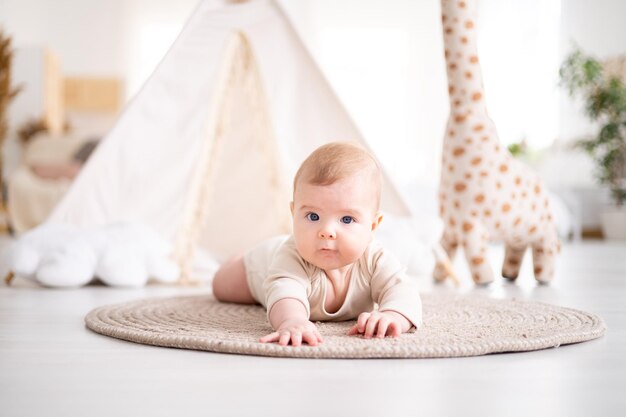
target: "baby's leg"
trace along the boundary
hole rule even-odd
[[[257,304],[251,293],[247,281],[243,258],[244,257],[240,256],[231,259],[223,264],[215,274],[212,285],[214,295],[219,301],[246,304]]]

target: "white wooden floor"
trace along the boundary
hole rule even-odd
[[[312,415],[405,416],[626,416],[626,244],[592,242],[564,246],[557,279],[551,286],[537,286],[532,279],[530,263],[525,263],[518,284],[507,284],[499,281],[486,288],[474,289],[465,273],[462,293],[487,293],[494,297],[515,297],[546,302],[595,312],[603,317],[609,329],[605,337],[591,342],[534,352],[492,355],[470,358],[420,360],[302,360],[219,354],[153,347],[116,340],[93,333],[84,327],[83,316],[95,306],[143,297],[205,292],[209,288],[178,288],[154,286],[136,290],[125,290],[96,286],[73,290],[44,289],[18,279],[11,288],[0,286],[0,417],[27,416],[263,416]],[[422,283],[424,291],[451,291],[447,286],[433,287],[429,280]],[[501,248],[493,247],[491,260],[494,265],[502,258]],[[465,266],[457,261],[459,270]]]

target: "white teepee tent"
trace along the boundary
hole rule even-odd
[[[300,162],[320,144],[337,140],[362,142],[361,136],[320,72],[280,8],[271,0],[231,1],[203,0],[150,78],[124,111],[116,125],[104,139],[69,191],[48,220],[84,226],[95,226],[124,221],[143,223],[153,228],[174,243],[178,261],[188,277],[199,248],[221,258],[244,249],[270,235],[289,231],[291,180]],[[386,179],[382,203],[385,212],[401,216],[410,215],[396,188]]]

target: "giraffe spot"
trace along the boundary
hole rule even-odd
[[[439,196],[442,201],[445,201],[447,199],[447,195],[445,193],[441,193],[440,196]]]
[[[478,62],[478,57],[475,55],[471,55],[473,56],[470,56],[469,60],[471,64],[477,64]]]
[[[502,187],[502,186],[501,182],[497,181],[496,183],[496,187],[497,189],[501,189]]]
[[[466,3],[462,1],[458,3],[458,5],[460,8],[464,8],[466,7]]]
[[[526,198],[527,196],[527,194],[524,190],[521,194],[522,198]]]
[[[462,123],[464,122],[466,118],[465,116],[461,114],[456,114],[458,115],[455,115],[454,119],[456,123]]]
[[[473,76],[472,72],[468,71],[467,70],[464,74],[467,79],[472,79],[473,77]]]
[[[470,215],[473,217],[478,217],[478,212],[474,210],[470,212]]]
[[[465,148],[461,147],[457,147],[453,149],[453,156],[458,157],[464,154],[465,152]]]
[[[448,168],[449,172],[453,172],[454,171],[454,167],[451,163],[449,166],[448,164]]]
[[[481,139],[483,142],[487,142],[489,139],[489,137],[488,136],[485,136],[481,137]]]
[[[467,187],[465,183],[461,182],[457,182],[454,186],[455,191],[457,192],[461,192],[465,191]]]
[[[449,219],[449,223],[451,227],[453,227],[457,224],[456,223],[453,217],[450,217]]]
[[[514,193],[511,194],[511,199],[514,200],[516,199],[516,194]]]
[[[539,185],[535,185],[534,190],[534,191],[536,194],[540,194],[541,190],[540,186]]]
[[[471,261],[472,265],[476,266],[480,265],[484,262],[484,258],[482,257],[474,257],[470,259],[472,260]]]
[[[448,90],[449,94],[452,95],[455,91],[455,87],[451,85],[449,85]]]
[[[450,62],[449,67],[452,70],[456,70],[457,66],[457,64],[455,63],[451,63]]]
[[[474,92],[471,97],[473,101],[478,101],[482,98],[482,94],[479,92]]]
[[[501,164],[499,167],[499,171],[503,173],[508,171],[508,166],[505,164]]]
[[[443,14],[442,15],[442,22],[445,22],[447,19],[447,15]]]
[[[462,53],[460,52],[458,52],[455,54],[457,58],[461,58],[462,57]]]
[[[440,217],[441,215],[442,217],[445,213],[445,209],[443,205],[440,205],[439,210]]]
[[[480,174],[481,177],[486,177],[488,176],[488,172],[486,171],[481,171]]]
[[[445,58],[448,58],[450,53],[448,49],[446,49],[445,48],[444,53]]]
[[[480,164],[482,162],[482,158],[480,157],[476,157],[471,160],[471,165],[475,166]],[[481,174],[482,176],[482,173]]]
[[[451,129],[448,133],[449,133],[449,136],[455,136],[456,132],[455,131]]]
[[[519,186],[520,184],[521,186],[521,179],[520,177],[516,177],[515,180],[515,184]]]
[[[485,209],[484,212],[484,216],[486,217],[490,217],[492,213],[491,210],[487,209]]]
[[[500,147],[499,145],[495,145],[495,148],[494,148],[496,152],[499,152],[500,151]]]
[[[465,23],[465,27],[466,29],[470,29],[474,28],[474,24],[472,20],[467,20]]]
[[[534,225],[529,228],[529,234],[532,234],[536,232],[537,230],[537,226]]]
[[[495,228],[498,229],[500,229],[501,224],[500,222],[496,222],[495,224]]]
[[[456,199],[453,203],[454,207],[458,209],[459,207],[460,209],[460,202],[457,200]]]
[[[551,221],[553,220],[552,215],[550,214],[548,214],[547,217],[548,220]]]
[[[538,254],[542,254],[544,253],[544,249],[540,247],[536,249],[535,248],[535,252]]]
[[[463,176],[467,179],[471,179],[472,178],[472,174],[468,172],[469,173],[467,173]]]
[[[468,38],[464,36],[460,38],[461,42],[461,43],[466,44],[468,43]]]
[[[517,217],[514,222],[514,226],[518,226],[521,222],[521,218],[519,217]]]
[[[549,206],[549,202],[547,198],[544,202],[544,207],[547,208]]]
[[[445,33],[449,35],[450,34],[454,31],[453,30],[451,27],[446,27],[445,29]]]
[[[535,268],[534,266],[534,273],[535,275],[539,275],[542,271],[544,269],[540,266],[536,266]]]
[[[508,258],[510,259],[507,259],[507,263],[512,266],[518,266],[520,262],[519,259],[512,258]]]
[[[506,203],[505,202],[502,206],[502,212],[506,213],[510,211],[511,207],[510,204]]]
[[[465,141],[466,145],[467,143],[468,145],[473,143],[473,139],[471,138],[466,138]]]
[[[462,230],[467,233],[473,229],[473,224],[468,222],[464,222],[462,225]]]
[[[536,209],[536,204],[532,204],[531,209],[533,211],[537,210]]]
[[[461,105],[461,100],[457,100],[459,99],[455,100],[453,104],[454,104],[455,107],[457,107]]]
[[[485,197],[484,194],[479,194],[477,195],[476,195],[474,200],[475,200],[476,203],[483,203],[485,201]]]
[[[478,124],[472,127],[473,131],[478,132],[482,131],[483,129],[484,131],[484,125],[482,124]]]

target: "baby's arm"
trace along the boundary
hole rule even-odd
[[[299,300],[292,298],[283,298],[273,304],[269,314],[269,322],[276,331],[261,338],[259,342],[278,342],[279,345],[286,346],[290,341],[293,346],[300,346],[303,341],[314,347],[323,340],[315,325],[308,318],[307,308]]]
[[[420,326],[422,321],[422,307],[418,287],[414,279],[407,276],[404,271],[404,267],[391,255],[377,248],[368,258],[371,275],[370,283],[371,297],[379,306],[378,311],[366,312],[360,314],[357,320],[357,324],[349,330],[348,335],[363,334],[365,338],[373,337],[397,336]]]
[[[386,336],[396,337],[412,328],[412,324],[404,315],[392,310],[381,311],[373,310],[375,311],[361,313],[357,320],[357,324],[350,328],[347,334],[350,335],[363,334],[365,338],[377,337],[382,338]]]

